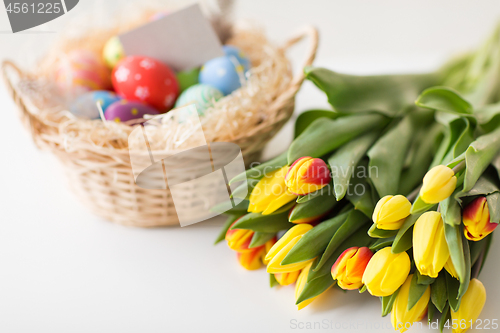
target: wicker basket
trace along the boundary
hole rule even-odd
[[[107,220],[127,226],[150,227],[180,225],[171,195],[169,190],[151,190],[140,188],[135,184],[130,162],[128,149],[110,149],[88,145],[81,146],[76,149],[67,150],[64,135],[59,130],[56,124],[49,122],[41,116],[45,110],[34,109],[31,97],[26,95],[18,84],[19,80],[27,79],[36,81],[32,74],[25,73],[11,61],[3,61],[2,72],[8,90],[19,109],[22,122],[29,130],[36,145],[41,149],[50,151],[56,155],[64,166],[71,188],[91,211]],[[282,127],[290,118],[294,109],[294,98],[304,79],[303,71],[299,71],[291,80],[288,87],[266,107],[267,119],[239,134],[231,141],[240,147],[246,164],[258,159],[265,145]],[[318,41],[317,31],[311,27],[306,27],[280,47],[284,51],[305,37],[309,38],[304,66],[311,65],[316,53]]]

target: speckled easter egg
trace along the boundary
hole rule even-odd
[[[110,71],[97,55],[91,51],[77,49],[79,50],[74,50],[63,56],[59,60],[55,75],[59,87],[66,91],[70,91],[75,90],[79,92],[83,92],[93,90],[105,90],[111,87],[110,80]]]
[[[108,40],[104,46],[103,51],[103,57],[104,61],[109,68],[114,68],[119,61],[125,57],[125,53],[122,45],[118,37],[114,36]]]
[[[242,65],[243,65],[244,69],[245,72],[249,70],[251,66],[250,60],[249,59],[244,52],[239,49],[238,47],[231,45],[224,45],[223,48],[224,52],[227,56],[236,58],[238,62]]]
[[[179,86],[175,74],[168,66],[153,58],[140,56],[129,56],[120,61],[113,70],[112,77],[113,86],[118,94],[131,101],[141,101],[161,111],[166,111],[172,108],[179,94]]]
[[[244,66],[234,62],[227,56],[222,57],[214,58],[204,64],[200,72],[199,79],[199,83],[211,85],[216,88],[226,95],[241,87],[241,80],[245,81],[244,74]]]
[[[157,110],[143,103],[135,101],[120,100],[111,104],[106,110],[104,115],[106,120],[118,122],[125,122],[134,119],[138,119],[142,117],[147,114],[152,115],[156,115],[160,113]]]
[[[107,91],[93,91],[84,94],[71,104],[70,109],[71,113],[78,117],[89,119],[96,119],[100,118],[99,110],[96,103],[99,103],[104,111],[113,103],[122,99],[113,92]]]
[[[176,108],[193,103],[196,105],[197,110],[200,115],[204,115],[205,110],[213,105],[213,103],[223,97],[223,94],[217,89],[209,85],[203,84],[198,84],[193,86],[192,86],[183,92],[179,97],[175,105]]]
[[[190,70],[181,71],[176,74],[179,85],[180,90],[181,92],[192,86],[197,84],[198,82],[200,69],[198,68],[194,68]]]

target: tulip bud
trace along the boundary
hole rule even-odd
[[[299,270],[297,271],[296,271],[288,273],[281,273],[275,274],[275,278],[278,283],[283,286],[286,286],[292,284],[296,282],[301,271]]]
[[[421,215],[415,223],[413,231],[413,249],[415,265],[421,274],[436,278],[450,257],[448,246],[445,238],[444,227],[444,223],[439,212],[429,211]]]
[[[275,274],[278,273],[288,273],[300,270],[309,264],[313,259],[307,261],[285,265],[281,265],[281,262],[293,247],[301,238],[304,234],[313,228],[310,224],[299,224],[289,229],[289,230],[275,243],[264,258],[269,261],[266,272]]]
[[[465,207],[463,213],[464,233],[467,239],[473,241],[478,241],[482,239],[491,233],[499,225],[496,223],[492,223],[490,220],[489,207],[488,209],[487,199],[484,197],[479,197],[475,199]]]
[[[286,185],[290,192],[299,195],[305,195],[320,189],[327,185],[330,182],[331,178],[329,169],[327,165],[322,159],[307,157],[303,157],[298,159],[291,165],[285,178]]]
[[[377,204],[374,210],[372,218],[378,229],[389,230],[397,230],[401,227],[404,222],[406,217],[410,215],[411,204],[407,198],[401,195],[392,196],[388,195],[380,199]]]
[[[458,328],[453,329],[453,333],[462,333],[468,330],[477,320],[485,304],[486,298],[486,291],[482,283],[477,279],[475,278],[470,281],[468,288],[463,297],[457,312],[451,311],[452,321],[458,324]]]
[[[418,301],[412,308],[408,310],[408,303],[411,281],[414,274],[410,274],[400,289],[397,295],[393,305],[391,317],[391,322],[395,330],[398,330],[402,333],[409,329],[413,323],[421,320],[427,313],[427,309],[430,298],[431,290],[429,285],[424,293]]]
[[[405,281],[410,271],[411,265],[409,255],[405,252],[395,254],[391,252],[391,247],[385,247],[374,254],[370,260],[366,268],[361,281],[366,285],[368,291],[374,296],[382,297],[392,295]]]
[[[238,261],[240,262],[241,266],[248,270],[255,270],[260,268],[262,264],[261,259],[264,254],[265,250],[265,246],[261,246],[259,247],[250,249],[250,251],[242,252],[244,253],[238,252],[237,255]]]
[[[336,261],[332,267],[331,272],[333,279],[337,281],[338,286],[346,290],[353,290],[358,289],[363,286],[362,280],[363,274],[373,254],[368,247],[351,247],[343,252]]]
[[[264,265],[266,265],[270,262],[267,260],[266,261],[266,257],[270,250],[274,245],[277,241],[276,237],[273,237],[271,240],[267,241],[264,245],[264,249],[265,249],[264,253],[262,257],[262,261]]]
[[[426,174],[423,179],[423,183],[422,187],[420,191],[420,196],[422,200],[426,203],[431,204],[438,203],[449,197],[454,191],[457,183],[457,179],[452,169],[446,166],[442,165],[438,165],[429,170]]]
[[[289,191],[285,183],[285,176],[289,168],[288,166],[285,166],[264,176],[256,185],[250,195],[248,212],[261,213],[265,215],[271,214],[286,204],[296,199],[297,196]]]
[[[236,220],[227,231],[225,238],[228,244],[228,247],[233,250],[241,253],[251,251],[254,249],[249,248],[254,232],[250,230],[242,229],[231,229],[231,227],[238,221]]]

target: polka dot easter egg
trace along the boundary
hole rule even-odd
[[[167,111],[172,108],[179,94],[179,86],[175,74],[168,66],[153,58],[140,56],[129,56],[120,61],[113,70],[112,77],[113,86],[118,94],[131,101],[141,101],[161,111]]]
[[[74,50],[60,58],[55,75],[58,86],[66,92],[72,92],[81,93],[92,90],[105,90],[111,87],[110,80],[110,71],[96,54],[87,50]]]
[[[111,104],[106,110],[104,115],[106,120],[118,122],[126,122],[130,120],[142,118],[147,114],[152,115],[156,115],[160,113],[157,110],[143,103],[139,102],[129,101],[125,100],[121,100]]]
[[[114,36],[107,41],[103,49],[103,58],[106,64],[110,68],[114,68],[119,61],[125,57],[125,53],[122,45],[118,37]]]
[[[246,54],[237,47],[232,45],[224,45],[223,48],[225,54],[230,57],[234,57],[239,63],[239,64],[243,66],[245,72],[249,70],[251,66],[249,58],[245,55]]]
[[[209,60],[208,62],[204,64],[200,72],[199,79],[199,83],[210,85],[218,89],[225,95],[232,93],[235,90],[241,87],[241,82],[245,80],[244,73],[244,67],[237,62],[232,60],[229,56],[224,56]]]
[[[107,91],[92,91],[85,94],[79,97],[76,101],[71,104],[70,108],[70,112],[76,116],[81,118],[92,119],[99,119],[100,115],[97,103],[101,105],[103,112],[113,103],[122,99],[113,92]]]
[[[179,97],[176,103],[175,107],[179,107],[193,103],[195,104],[199,115],[203,116],[205,110],[213,105],[214,101],[216,101],[223,97],[223,94],[217,89],[209,85],[202,84],[198,84],[189,88],[182,93]]]

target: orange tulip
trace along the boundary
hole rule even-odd
[[[226,234],[225,238],[228,244],[228,247],[233,250],[242,253],[251,251],[254,249],[249,248],[250,243],[254,234],[254,232],[250,230],[242,229],[230,229],[237,221],[235,221],[228,230]]]
[[[478,241],[482,239],[491,233],[498,225],[498,223],[492,223],[490,220],[489,207],[488,209],[487,199],[484,197],[479,197],[475,199],[465,207],[463,213],[464,233],[467,239],[474,241]]]
[[[242,252],[237,252],[237,258],[239,262],[245,269],[250,270],[254,270],[259,269],[262,265],[262,258],[265,254],[265,245],[259,247],[250,249],[250,251]]]
[[[331,178],[329,169],[326,163],[322,159],[307,157],[303,157],[296,160],[290,167],[285,178],[285,182],[287,187],[290,192],[299,195],[304,195],[313,192],[322,188],[330,182]]]
[[[358,289],[363,286],[362,280],[363,274],[373,254],[368,247],[351,247],[343,252],[333,265],[331,271],[332,276],[334,280],[337,280],[337,284],[343,289],[350,290]]]

